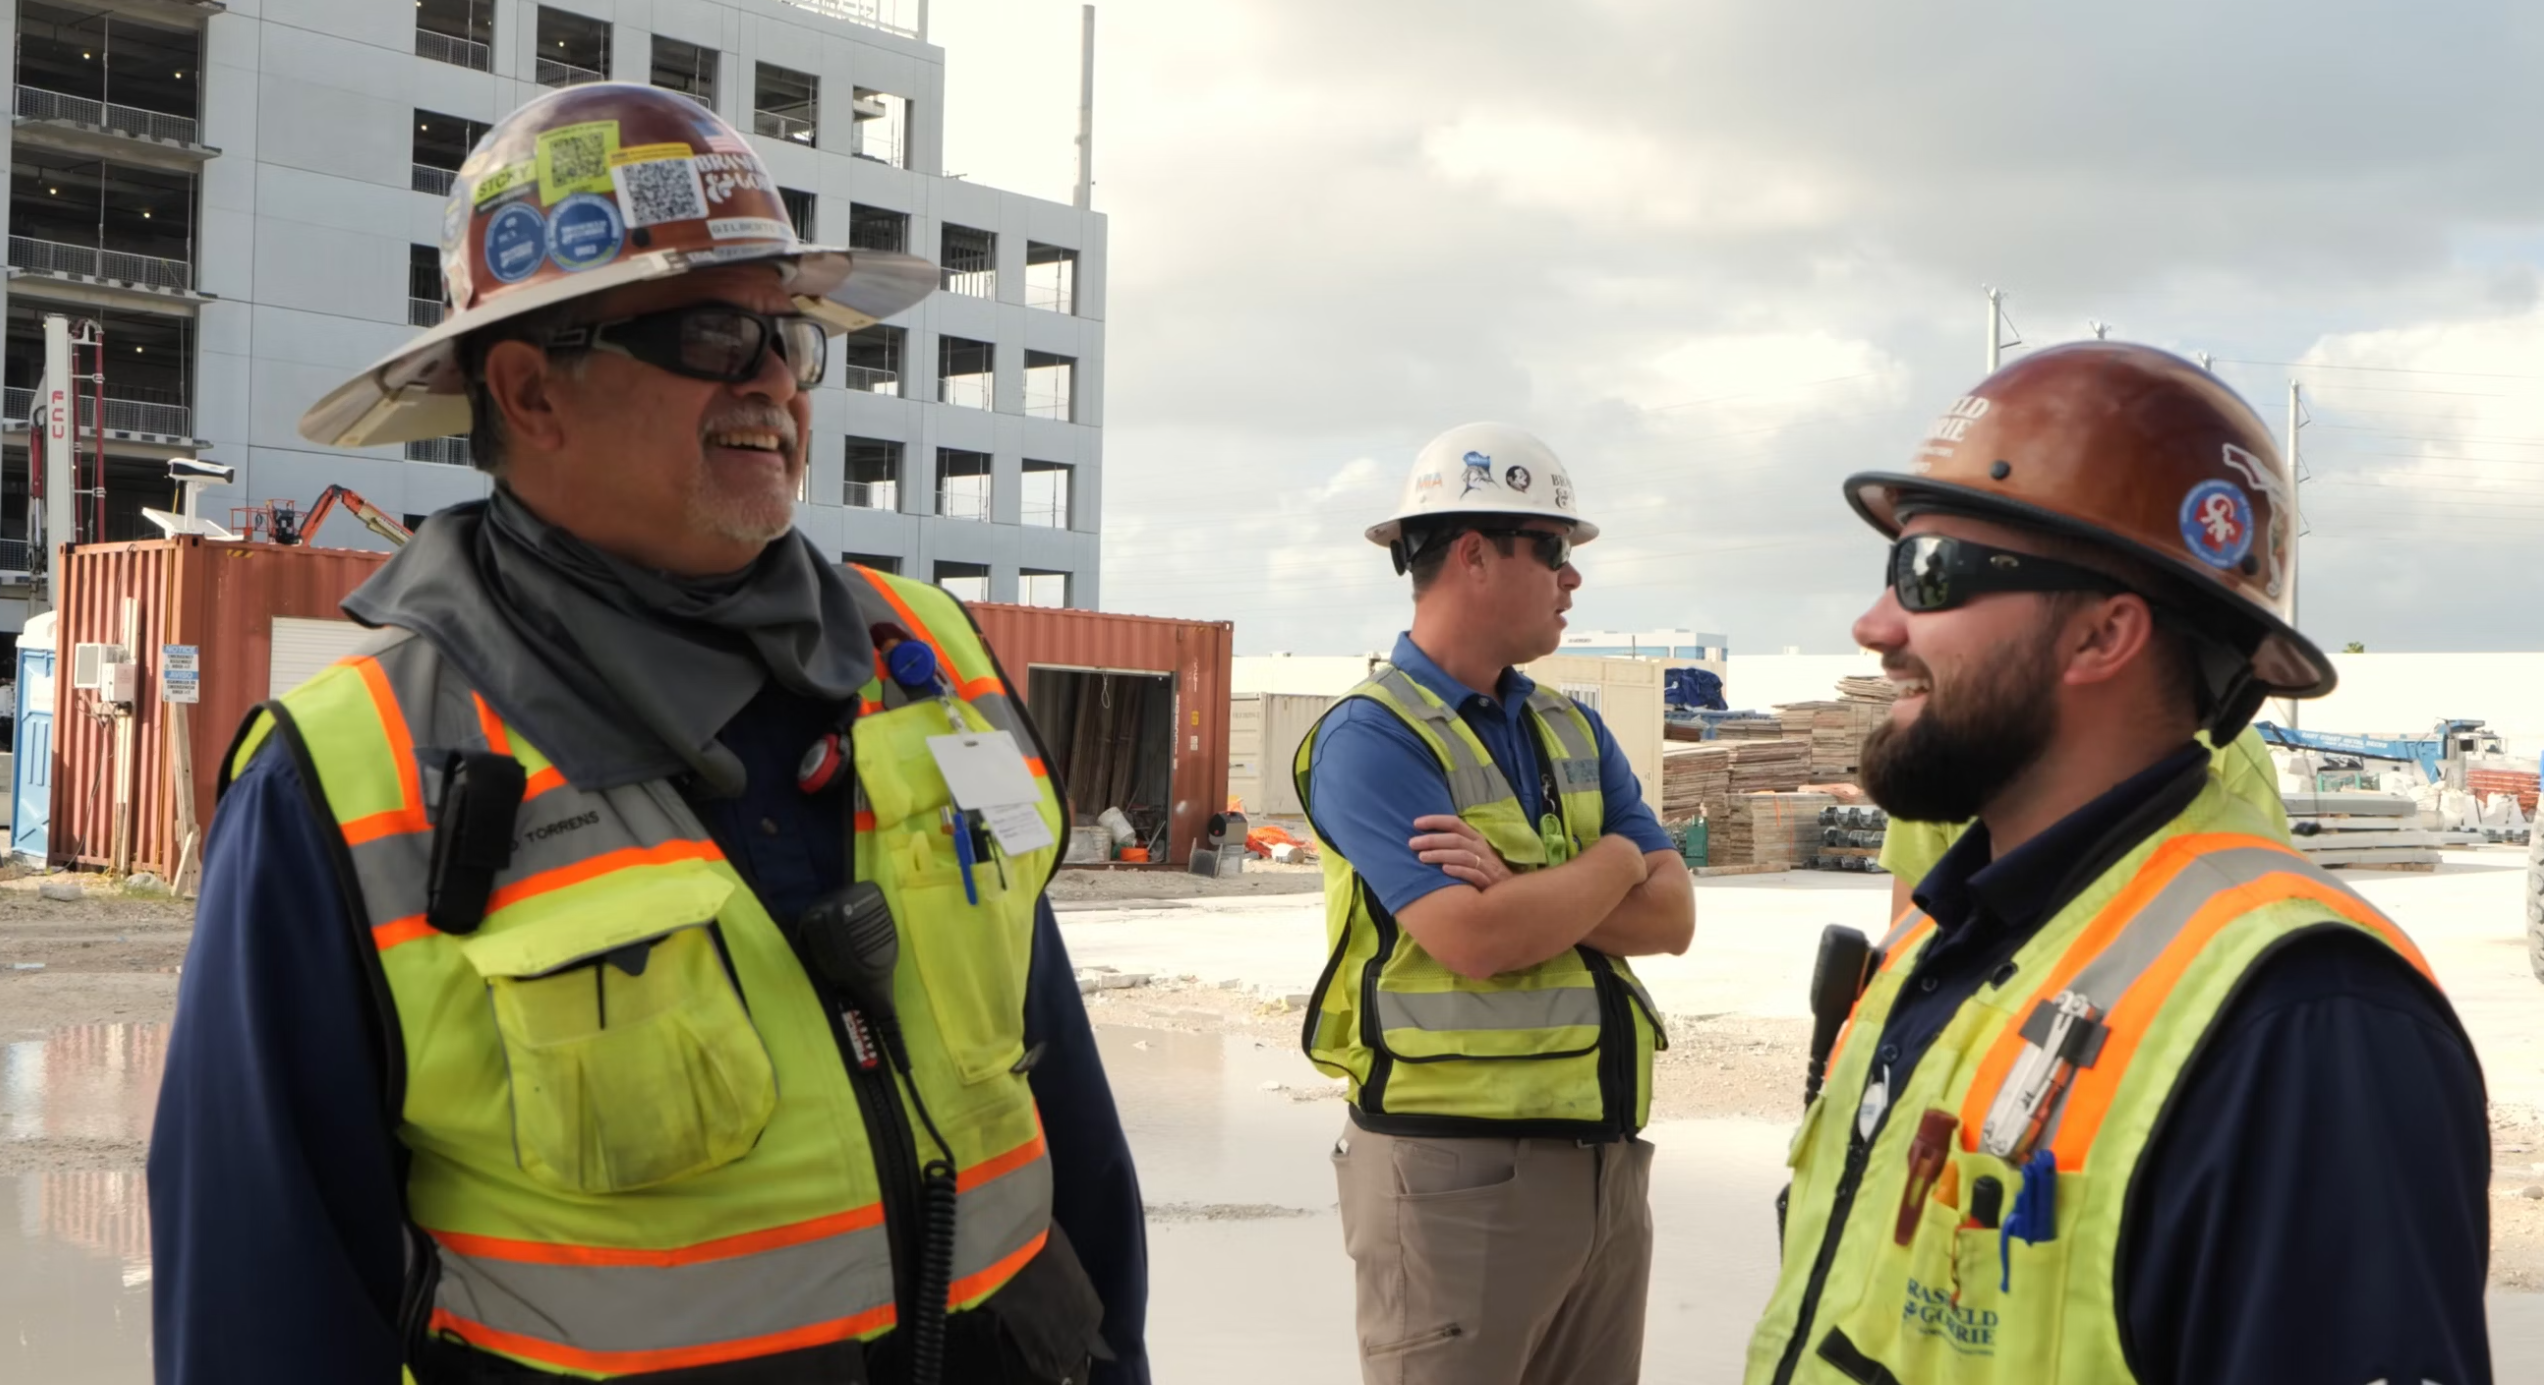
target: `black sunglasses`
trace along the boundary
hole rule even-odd
[[[1551,571],[1559,571],[1570,562],[1572,540],[1567,532],[1552,532],[1520,528],[1490,528],[1476,527],[1470,531],[1494,539],[1524,539],[1530,541],[1535,556]]]
[[[551,352],[607,349],[684,377],[726,383],[745,383],[761,373],[767,352],[774,348],[786,363],[798,389],[815,387],[825,374],[829,337],[821,323],[800,314],[770,315],[726,303],[700,303],[598,323],[562,327],[547,334],[542,345]]]
[[[1912,612],[1936,612],[1956,607],[1980,595],[1997,592],[2095,591],[2113,595],[2129,590],[2125,584],[2105,574],[2057,560],[1995,548],[1938,534],[1901,536],[1894,545],[1889,560],[1889,583],[1903,608]]]

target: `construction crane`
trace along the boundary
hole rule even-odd
[[[269,501],[258,517],[266,521],[258,527],[271,542],[282,545],[304,545],[315,535],[334,508],[342,505],[362,523],[395,547],[403,547],[412,537],[412,531],[342,484],[328,486],[307,512],[298,511],[291,500]]]
[[[2502,753],[2501,739],[2479,720],[2451,719],[2438,722],[2430,735],[2422,737],[2367,737],[2283,727],[2267,721],[2254,723],[2254,730],[2269,744],[2290,749],[2315,751],[2359,758],[2410,763],[2419,767],[2429,784],[2445,783],[2443,768],[2477,756],[2495,756]]]

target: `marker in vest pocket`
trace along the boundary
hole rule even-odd
[[[1949,1290],[1927,1287],[1912,1279],[1908,1282],[1903,1310],[1904,1329],[1948,1342],[1955,1350],[1967,1355],[1993,1356],[1999,1313],[1956,1305]]]

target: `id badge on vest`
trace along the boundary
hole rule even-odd
[[[957,808],[977,813],[1010,857],[1049,847],[1057,841],[1039,811],[1039,795],[1024,757],[1010,732],[1004,730],[928,737],[927,744]]]

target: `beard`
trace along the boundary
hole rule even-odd
[[[742,475],[727,474],[712,458],[703,459],[687,502],[689,521],[693,529],[737,542],[765,544],[784,536],[794,524],[794,500],[801,474],[801,464],[789,453],[789,465],[779,474],[758,469]]]
[[[1970,674],[1949,687],[1933,682],[1920,715],[1907,725],[1885,722],[1866,739],[1860,776],[1867,794],[1889,815],[1911,821],[1957,823],[1973,819],[2039,757],[2057,731],[2055,688],[2059,672],[2051,653],[2057,629],[2053,626],[1973,665]]]

